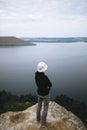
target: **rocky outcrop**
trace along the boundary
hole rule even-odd
[[[60,95],[56,97],[54,101],[59,104],[65,108],[69,111],[70,111],[80,118],[84,123],[86,126],[87,128],[87,105],[84,103],[80,101],[76,100],[75,100],[71,98],[66,95]]]
[[[49,125],[48,126],[44,128],[41,125],[39,129],[42,130],[87,130],[87,129],[84,125],[82,121],[72,113],[69,111],[68,111],[63,107],[54,102],[50,102],[49,106],[48,117],[47,115],[47,120],[49,123]],[[37,104],[29,108],[24,111],[16,112],[8,112],[0,115],[0,130],[36,130],[38,127],[36,120],[36,112]]]
[[[34,44],[33,44],[27,41],[25,41],[15,37],[0,37],[0,46],[16,46],[29,45],[36,45]]]

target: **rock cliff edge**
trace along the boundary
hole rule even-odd
[[[81,120],[71,112],[66,110],[65,108],[61,106],[56,103],[51,101],[49,104],[49,108],[48,113],[47,120],[49,123],[49,125],[48,126],[44,128],[40,127],[40,130],[87,130],[87,129]],[[37,104],[23,111],[17,112],[8,112],[0,115],[0,130],[37,130],[38,126],[36,120],[36,112]]]

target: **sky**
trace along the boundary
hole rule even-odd
[[[8,36],[27,37],[87,37],[87,0],[0,0],[0,36]]]

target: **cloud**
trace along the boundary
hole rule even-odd
[[[64,15],[69,15],[67,16],[74,15],[86,15],[87,17],[87,0],[61,0],[62,1],[56,0],[36,0],[38,1],[32,0],[18,0],[20,1],[16,0],[12,1],[11,0],[7,0],[3,2],[2,2],[0,10],[1,11],[1,15],[4,16],[4,15],[7,16],[18,16],[20,17],[21,15],[26,17],[30,15],[30,16],[32,15],[36,15],[38,18],[38,15],[47,16],[53,17],[54,16],[59,17],[57,16]]]
[[[73,28],[71,27],[75,27],[74,28],[78,25],[80,31],[83,27],[84,29],[87,27],[87,0],[48,0],[13,0],[15,1],[9,0],[0,0],[0,35],[4,34],[6,32],[8,32],[9,35],[9,30],[14,30],[13,33],[14,35],[20,28],[20,32],[24,30],[25,30],[24,32],[25,36],[27,31],[27,35],[29,30],[30,30],[31,35],[37,33],[32,33],[33,31],[36,32],[38,31],[38,35],[41,35],[41,33],[44,35],[46,31],[46,36],[48,31],[49,34],[52,29],[56,35],[59,34],[59,29],[62,29],[63,31],[61,34],[64,32],[65,32],[66,27],[70,27],[69,28],[68,34],[70,30],[72,33]],[[76,30],[78,34],[81,34],[77,31],[79,30]],[[84,35],[86,33],[82,34]],[[83,31],[86,32],[85,30]],[[85,25],[85,28],[84,27]]]

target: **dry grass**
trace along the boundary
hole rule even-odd
[[[18,113],[14,115],[11,115],[10,117],[10,121],[13,123],[17,123],[22,122],[25,118],[25,114],[23,113]]]
[[[67,118],[64,118],[60,120],[52,123],[50,124],[46,127],[39,126],[41,127],[38,129],[39,130],[77,130],[77,129],[72,127],[68,125],[67,124]],[[16,129],[14,128],[13,130],[37,130],[37,127],[38,126],[34,124],[32,125],[27,125],[25,128],[21,126],[21,127],[17,129],[16,127]]]

